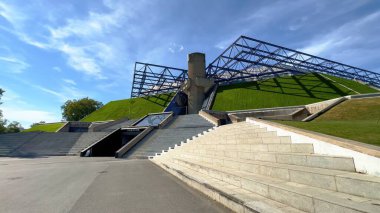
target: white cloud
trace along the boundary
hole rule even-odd
[[[84,72],[85,74],[93,76],[99,79],[103,79],[107,78],[103,76],[102,73],[101,65],[97,62],[96,58],[90,56],[90,54],[94,54],[97,52],[93,52],[93,49],[88,47],[77,47],[71,46],[68,44],[64,44],[61,46],[57,48],[68,56],[68,65],[75,69],[76,70]]]
[[[32,110],[23,108],[15,107],[9,107],[5,106],[3,107],[2,108],[3,114],[6,119],[10,121],[17,121],[21,123],[24,128],[27,128],[33,123],[41,121],[52,122],[56,122],[61,120],[61,116],[59,114],[40,110]]]
[[[67,99],[67,97],[63,94],[59,92],[37,85],[32,85],[33,87],[38,89],[46,93],[53,95],[57,97],[62,101],[66,101]]]
[[[169,46],[168,51],[172,53],[182,52],[184,50],[184,46],[180,44],[177,44],[173,42],[169,44]]]
[[[17,9],[10,5],[3,2],[0,2],[0,16],[7,20],[8,22],[14,26],[20,26],[26,18],[24,14]]]
[[[316,43],[309,46],[305,47],[301,49],[299,49],[299,51],[314,55],[319,55],[323,52],[330,48],[332,44],[335,41],[332,39],[327,39],[329,40],[321,41],[320,41]]]
[[[1,88],[6,92],[4,92],[2,97],[1,98],[1,102],[8,103],[12,103],[18,105],[27,105],[27,104],[23,99],[22,101],[22,97],[14,91],[2,85],[0,85],[0,89]]]
[[[60,102],[64,102],[71,99],[76,99],[85,97],[85,95],[75,87],[73,86],[62,86],[60,90],[59,91],[50,89],[42,86],[30,84],[29,85],[46,93],[55,96]]]
[[[67,58],[67,65],[80,72],[98,79],[106,79],[106,75],[103,71],[105,67],[109,68],[119,64],[122,60],[119,58],[121,54],[117,53],[123,49],[123,45],[113,42],[114,38],[110,38],[109,35],[120,29],[127,20],[135,15],[135,6],[139,8],[142,4],[134,4],[133,7],[126,7],[127,3],[120,1],[104,1],[104,5],[109,8],[104,12],[94,11],[89,11],[86,17],[66,19],[64,25],[49,25],[50,23],[44,25],[39,33],[45,32],[41,35],[31,34],[27,28],[27,24],[33,20],[33,13],[29,14],[24,12],[18,7],[2,3],[0,5],[0,14],[13,25],[13,29],[9,29],[5,27],[0,28],[14,34],[22,41],[30,45],[47,50],[55,50],[60,52]],[[44,32],[43,28],[47,29]]]
[[[28,128],[31,124],[43,120],[47,122],[53,122],[60,121],[61,117],[59,111],[55,112],[50,112],[42,110],[35,110],[35,107],[26,101],[21,95],[14,91],[3,85],[0,85],[0,88],[4,88],[5,92],[1,98],[3,103],[1,106],[1,109],[3,113],[4,118],[10,121],[17,121],[21,123],[24,128]]]
[[[331,58],[342,60],[347,60],[347,55],[345,52],[349,49],[351,54],[350,58],[362,60],[367,57],[354,57],[355,53],[358,56],[363,53],[363,48],[366,46],[373,50],[374,48],[380,51],[380,48],[378,48],[371,46],[371,42],[380,41],[380,38],[377,36],[380,32],[380,28],[374,28],[375,25],[380,22],[380,11],[373,13],[356,20],[347,23],[335,29],[329,33],[312,41],[309,45],[298,50],[311,54],[318,55],[322,55]]]
[[[61,72],[62,71],[60,67],[54,66],[52,69],[57,72]]]
[[[223,50],[225,49],[234,42],[237,38],[241,36],[241,35],[234,34],[234,35],[229,38],[218,42],[215,46],[217,48]]]
[[[0,56],[0,64],[3,64],[3,69],[6,71],[14,73],[21,73],[30,66],[29,64],[25,62],[18,58],[11,56]]]
[[[74,85],[75,87],[76,83],[74,80],[70,79],[63,79],[64,82],[68,84],[73,85]]]

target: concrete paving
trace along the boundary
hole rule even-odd
[[[89,158],[70,157],[28,158],[0,158],[0,212],[229,212],[229,210],[186,185],[147,160],[119,160],[112,158]]]

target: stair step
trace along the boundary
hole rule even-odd
[[[301,153],[314,153],[313,144],[309,144],[307,143],[303,144],[299,143],[295,144],[273,144],[227,144],[219,145],[209,144],[215,146],[213,150],[217,153],[218,152],[222,152],[220,153],[227,152],[236,153],[241,150],[244,150],[252,152],[268,152]],[[198,145],[195,141],[190,143],[183,146],[184,149],[189,150],[193,150],[196,152],[203,153],[207,152],[204,149],[205,145],[199,144]]]
[[[353,158],[348,157],[334,156],[323,155],[304,153],[292,153],[270,152],[259,152],[241,151],[237,151],[237,154],[234,155],[237,159],[270,162],[293,165],[312,167],[345,171],[356,172],[354,163]],[[227,154],[227,156],[225,152],[214,152],[216,150],[210,150],[206,149],[206,154],[210,156],[225,157],[231,156],[231,154]],[[195,154],[188,150],[185,152],[177,152],[176,155],[185,154]],[[219,155],[221,153],[224,155]],[[229,153],[229,151],[226,152]]]
[[[376,201],[366,198],[346,194],[296,183],[281,180],[251,173],[220,167],[217,169],[213,168],[206,164],[202,165],[178,159],[174,161],[180,165],[210,176],[217,178],[225,182],[236,186],[268,198],[307,212],[330,212],[333,208],[334,212],[344,212],[348,211],[353,212],[380,212],[380,207]]]
[[[291,137],[277,136],[277,134],[259,126],[244,122],[214,128],[210,131],[182,143],[156,157],[151,160],[178,177],[217,200],[223,203],[236,212],[296,212],[296,209],[307,212],[380,212],[380,178],[356,173],[353,158],[327,155],[314,154],[313,143],[292,143]],[[261,209],[258,207],[267,205],[258,197],[272,203]],[[248,207],[252,199],[253,208]],[[190,181],[196,179],[197,184]]]
[[[247,137],[245,136],[228,136],[221,138],[205,137],[201,137],[197,138],[197,142],[199,142],[199,144],[242,144],[263,143],[291,143],[291,137],[289,136],[280,136],[266,135],[262,136],[260,135],[258,136]]]
[[[211,157],[199,159],[188,157],[185,159],[198,163],[206,163],[215,167],[224,167],[241,171],[245,171],[288,181],[299,183],[330,190],[354,195],[367,197],[373,199],[380,199],[380,179],[366,175],[337,170],[325,169],[293,165],[247,160],[239,160],[227,158]],[[360,190],[355,190],[348,186],[355,184],[358,186]],[[173,158],[178,160],[178,158]]]
[[[192,170],[191,169],[183,168],[179,171],[175,169],[170,167],[169,172],[174,175],[178,177],[189,184],[207,195],[213,199],[219,202],[233,210],[235,212],[250,212],[273,213],[301,213],[305,212],[296,209],[279,202],[275,201],[236,186],[229,184],[217,179]],[[172,163],[165,163],[163,168],[168,168],[168,165],[174,166]]]

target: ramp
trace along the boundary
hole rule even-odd
[[[160,153],[164,150],[166,150],[170,147],[174,147],[175,144],[179,144],[180,142],[199,134],[213,127],[213,125],[203,118],[197,114],[192,114],[190,115],[185,115],[175,116],[171,122],[167,125],[161,129],[156,129],[154,130],[131,149],[122,157],[129,159],[141,159],[148,158],[148,156],[152,156],[156,153]]]

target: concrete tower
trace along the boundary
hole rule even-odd
[[[205,92],[213,85],[214,81],[206,78],[205,65],[205,54],[201,53],[192,53],[188,55],[188,76],[189,78],[185,90],[188,96],[188,114],[196,114],[202,107],[203,101],[205,97]]]

